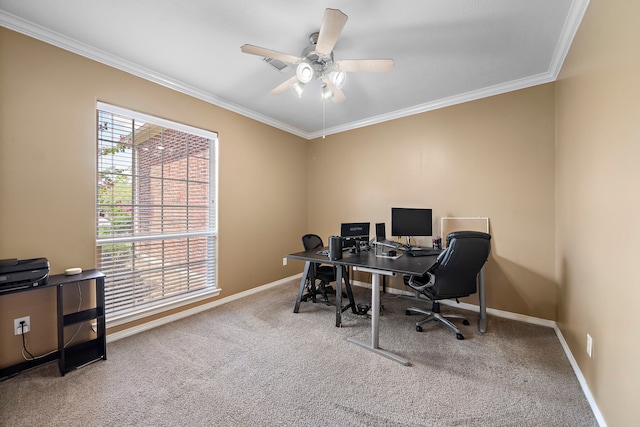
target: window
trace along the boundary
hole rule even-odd
[[[218,293],[216,282],[216,222],[217,214],[215,206],[217,134],[101,103],[97,105],[97,195],[96,238],[98,268],[106,274],[105,289],[107,319],[124,322]]]

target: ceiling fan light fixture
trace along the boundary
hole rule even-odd
[[[323,100],[327,100],[332,98],[334,94],[333,93],[329,87],[325,84],[323,84],[321,90],[321,95]]]
[[[335,86],[340,89],[343,87],[346,80],[346,72],[342,71],[334,71],[330,73],[329,77]]]
[[[306,62],[301,62],[297,67],[296,71],[296,75],[298,79],[301,83],[305,84],[310,82],[314,76],[314,71],[310,64]]]
[[[262,57],[273,66],[279,69],[277,61],[293,65],[295,73],[272,90],[270,94],[277,95],[292,87],[300,99],[306,85],[316,78],[321,84],[321,96],[322,100],[330,99],[337,104],[345,101],[346,97],[342,89],[345,83],[347,72],[390,72],[393,68],[393,59],[358,59],[334,61],[334,48],[348,18],[343,12],[337,9],[326,8],[320,29],[309,36],[310,45],[303,49],[301,55],[292,55],[269,49],[247,44],[241,46],[241,52]]]
[[[298,97],[300,99],[304,90],[305,84],[298,81],[291,84],[292,89],[294,90]]]

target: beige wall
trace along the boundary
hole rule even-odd
[[[564,65],[557,84],[557,223],[557,267],[561,285],[559,296],[559,325],[606,421],[609,426],[636,426],[640,419],[640,334],[638,330],[640,315],[635,303],[640,299],[640,281],[637,273],[640,207],[640,114],[640,26],[638,22],[640,7],[639,2],[592,0]],[[594,338],[593,358],[589,359],[585,351],[587,333]]]
[[[218,281],[223,297],[299,273],[298,265],[282,267],[282,256],[300,246],[300,235],[306,231],[306,142],[300,138],[160,86],[0,27],[0,259],[44,257],[49,258],[53,275],[70,267],[95,268],[96,101],[102,101],[186,124],[217,132],[220,140]],[[45,289],[0,297],[0,368],[22,361],[20,336],[13,336],[13,318],[31,315],[32,331],[28,336],[30,350],[35,354],[51,350],[56,346],[54,289]],[[256,243],[264,245],[260,253],[245,248]],[[76,290],[70,289],[70,306],[77,304]]]
[[[556,284],[554,277],[555,204],[554,86],[549,84],[426,113],[318,139],[311,142],[309,152],[309,229],[326,238],[332,234],[339,234],[339,223],[354,221],[385,222],[390,236],[390,210],[392,206],[433,208],[434,233],[439,234],[441,216],[488,216],[493,240],[491,257],[486,269],[488,307],[549,319],[556,319]],[[395,278],[392,286],[403,288],[400,278]],[[477,296],[471,296],[467,302],[477,303]],[[429,238],[418,242],[431,245]]]
[[[0,28],[0,258],[47,256],[55,274],[70,266],[94,267],[95,101],[100,100],[220,133],[220,210],[219,281],[224,297],[301,271],[299,262],[282,268],[282,255],[300,248],[299,235],[310,230],[326,237],[338,233],[340,221],[389,221],[390,206],[432,206],[436,228],[441,216],[490,216],[493,242],[487,274],[489,307],[550,319],[556,319],[609,426],[629,426],[639,419],[640,335],[634,330],[640,317],[632,302],[640,297],[634,270],[640,203],[637,193],[640,125],[637,116],[640,109],[638,3],[619,0],[592,0],[557,83],[515,92],[327,137],[309,142],[200,101]],[[10,329],[13,318],[31,314],[34,331],[30,338],[35,352],[55,347],[53,290],[0,297],[0,367],[20,361],[20,342]],[[247,269],[243,246],[266,241],[271,250],[252,255]],[[587,358],[584,349],[587,332],[594,337],[594,358]]]

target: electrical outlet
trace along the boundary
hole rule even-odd
[[[287,259],[288,258],[284,257],[282,263],[283,266],[287,266]]]
[[[15,335],[20,335],[24,332],[25,333],[29,332],[31,330],[30,325],[30,316],[26,316],[20,318],[14,319],[14,327]],[[24,328],[21,324],[21,322],[24,322]]]
[[[593,343],[592,337],[588,334],[587,333],[586,347],[586,351],[587,353],[590,358],[592,357]]]

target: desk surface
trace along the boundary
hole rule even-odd
[[[319,249],[314,250],[299,252],[287,255],[288,258],[306,261],[312,261],[330,264],[370,268],[404,274],[421,276],[425,274],[428,270],[436,261],[438,255],[416,257],[412,257],[405,254],[399,258],[395,259],[376,257],[373,250],[353,254],[348,252],[343,252],[343,258],[339,260],[329,260],[328,256],[318,254]]]

